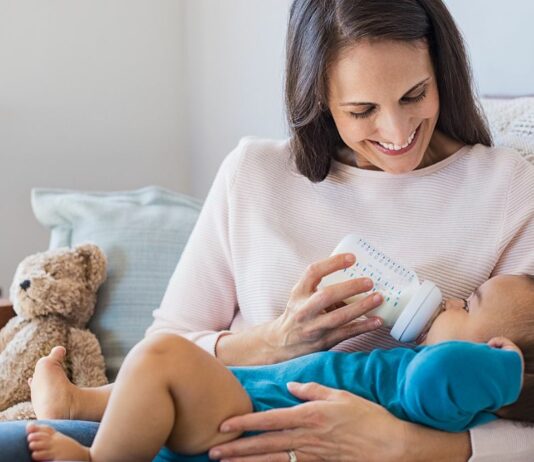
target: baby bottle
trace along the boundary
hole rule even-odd
[[[346,304],[365,298],[370,292],[377,291],[383,295],[383,304],[366,314],[381,317],[384,321],[384,325],[391,328],[390,334],[396,339],[403,342],[413,342],[435,318],[439,314],[442,295],[437,286],[429,281],[425,281],[421,284],[415,272],[384,254],[375,247],[356,235],[346,235],[331,254],[350,253],[356,255],[356,261],[353,266],[333,273],[322,278],[319,288],[354,278],[369,277],[375,282],[372,291],[356,295],[344,300]]]

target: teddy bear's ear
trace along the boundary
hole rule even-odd
[[[106,256],[100,248],[94,244],[88,243],[79,245],[74,248],[75,253],[83,258],[85,264],[87,284],[92,291],[96,291],[106,278],[106,269],[107,263]]]

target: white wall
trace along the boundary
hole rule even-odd
[[[30,189],[35,186],[103,190],[127,189],[156,184],[182,191],[189,190],[188,159],[184,154],[183,107],[184,74],[183,43],[184,2],[173,0],[0,0],[0,285],[6,293],[17,264],[25,255],[47,248],[49,234],[34,221],[30,206]]]
[[[199,197],[205,197],[218,166],[227,153],[236,146],[240,138],[246,135],[254,135],[262,137],[284,137],[286,132],[283,108],[283,91],[284,45],[290,0],[191,0],[187,5],[186,28],[186,53],[188,90],[185,102],[187,126],[187,151],[190,157],[192,181],[191,193]]]
[[[463,33],[469,49],[474,73],[481,95],[505,95],[512,96],[534,94],[534,2],[527,0],[444,0]]]
[[[47,186],[93,190],[131,189],[153,183],[204,198],[220,162],[244,134],[278,138],[286,135],[282,96],[284,46],[289,0],[0,0],[0,218],[0,287],[7,289],[16,265],[26,254],[46,248],[49,235],[33,220],[29,199],[30,187]],[[534,94],[534,29],[531,24],[534,13],[534,3],[526,0],[445,0],[466,36],[481,94]]]

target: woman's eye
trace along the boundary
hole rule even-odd
[[[357,119],[363,119],[369,117],[374,112],[374,108],[373,108],[361,113],[357,113],[351,112],[349,113],[351,117],[353,117]]]
[[[422,101],[426,96],[426,89],[419,94],[415,96],[407,96],[402,99],[403,102],[408,103],[416,103]],[[359,113],[351,112],[349,113],[351,117],[358,119],[364,119],[370,117],[374,112],[376,108],[371,108],[366,111]]]
[[[404,97],[403,100],[406,102],[410,103],[414,103],[418,102],[422,100],[426,97],[426,90],[423,90],[419,95],[415,96]]]

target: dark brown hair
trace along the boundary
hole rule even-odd
[[[440,100],[440,112],[436,127],[451,138],[470,145],[478,143],[490,146],[492,142],[490,133],[473,94],[471,73],[462,37],[446,7],[441,0],[295,0],[291,6],[288,27],[286,53],[286,82],[285,87],[286,109],[291,138],[292,154],[299,172],[314,182],[323,181],[329,172],[332,157],[337,150],[344,146],[331,115],[326,107],[327,97],[327,73],[328,65],[344,47],[350,46],[363,39],[395,40],[413,43],[422,40],[426,41],[435,72]]]
[[[530,283],[530,290],[526,298],[520,302],[523,306],[518,307],[514,312],[511,327],[505,334],[511,340],[518,345],[522,352],[524,359],[525,366],[522,389],[518,399],[515,403],[501,409],[497,414],[503,418],[520,421],[534,423],[534,275],[524,275]]]

